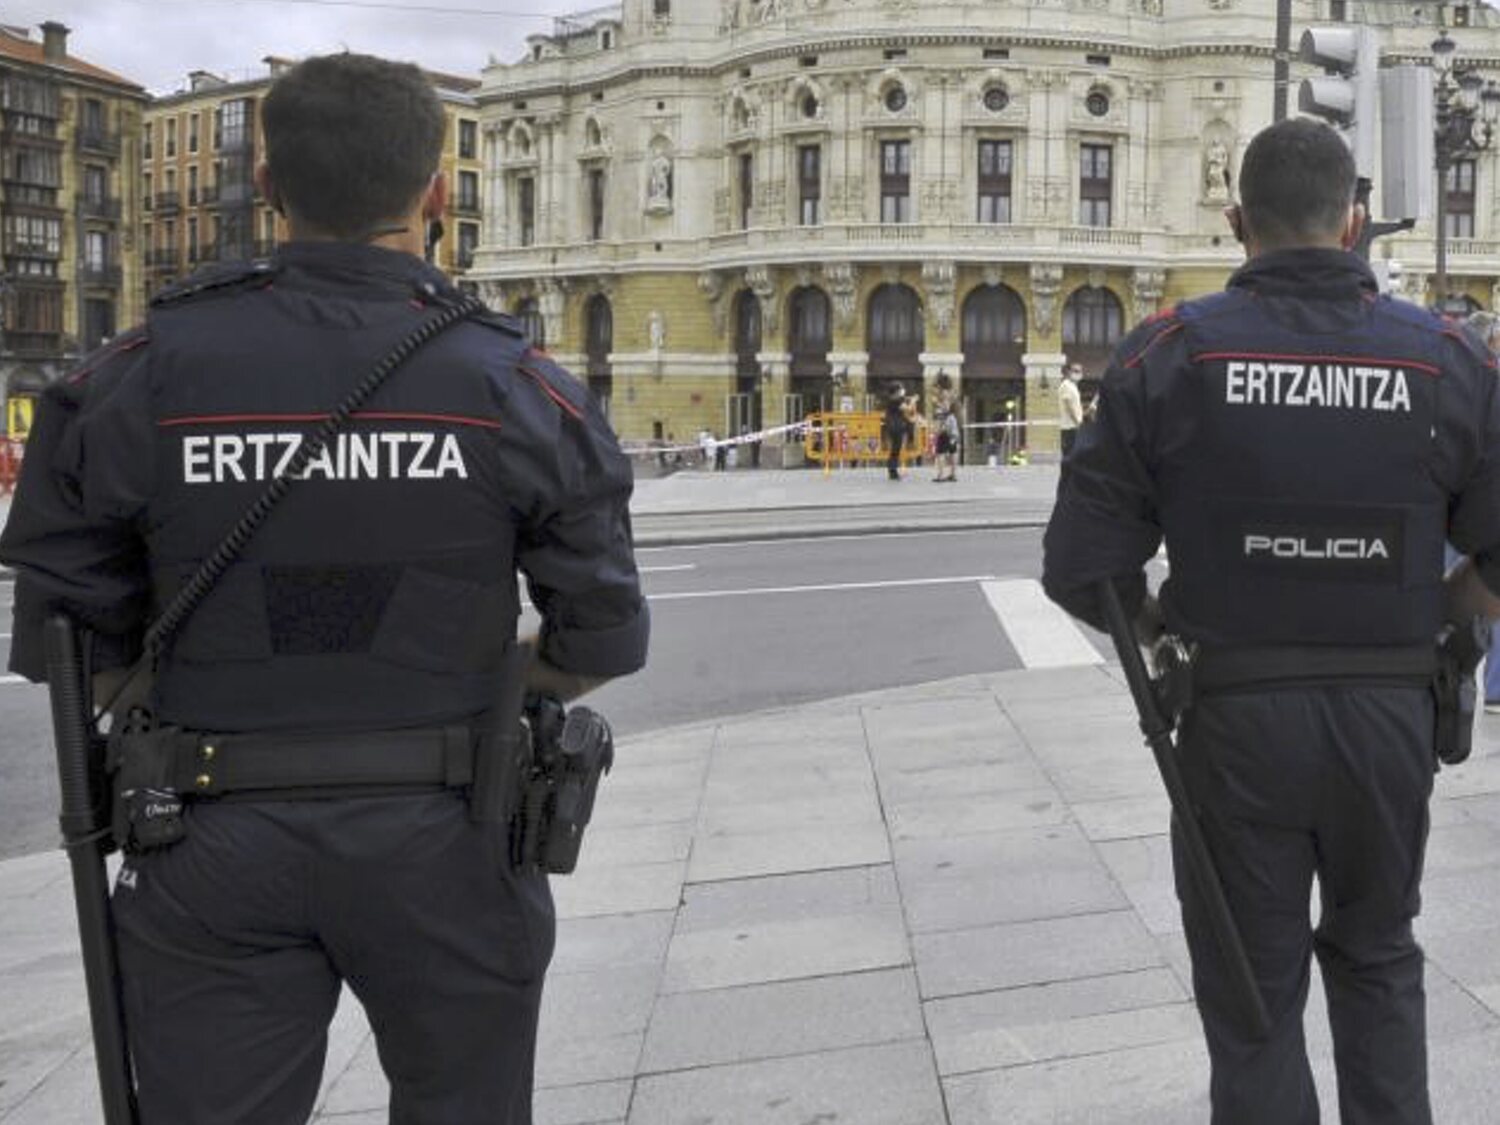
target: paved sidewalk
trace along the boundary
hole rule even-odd
[[[638,477],[632,503],[633,525],[639,547],[799,536],[880,533],[1044,525],[1052,508],[1059,466],[1043,464],[1002,468],[964,467],[954,483],[934,483],[932,467],[912,467],[899,482],[889,480],[883,468],[840,469],[827,475],[816,469],[707,471],[693,468],[662,477]]]
[[[1095,667],[978,676],[685,727],[626,741],[604,789],[579,874],[555,882],[562,923],[546,997],[539,1062],[538,1125],[1057,1125],[1203,1125],[1207,1072],[1170,880],[1165,802],[1115,668]],[[1436,1117],[1447,1125],[1492,1122],[1500,1092],[1500,754],[1500,719],[1482,718],[1474,760],[1439,776],[1420,930],[1429,955],[1429,1018]],[[77,1125],[97,1118],[65,863],[56,852],[0,864],[0,1116],[3,1125]],[[328,1125],[383,1123],[384,1084],[358,1010],[341,1008],[316,1121]],[[1328,1040],[1316,987],[1308,1025],[1328,1122],[1336,1121]]]

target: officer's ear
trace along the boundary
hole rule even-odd
[[[1354,204],[1350,210],[1341,239],[1341,246],[1346,250],[1352,249],[1358,242],[1366,220],[1366,212],[1363,204]]]
[[[253,175],[255,185],[261,196],[267,200],[274,211],[282,217],[286,216],[285,207],[279,192],[276,188],[272,179],[268,163],[261,161],[256,165]]]
[[[422,219],[429,221],[441,220],[446,209],[448,197],[448,182],[445,173],[439,171],[433,175],[424,193],[422,203]]]
[[[1223,209],[1223,214],[1231,229],[1233,236],[1237,242],[1244,244],[1247,240],[1241,207],[1237,204],[1231,204]]]

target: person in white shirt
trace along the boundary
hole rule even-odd
[[[1058,392],[1060,439],[1062,456],[1066,457],[1070,453],[1076,438],[1077,429],[1083,420],[1083,410],[1078,380],[1082,373],[1081,366],[1075,363],[1066,367]]]

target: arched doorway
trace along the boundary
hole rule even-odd
[[[586,371],[588,386],[608,416],[612,393],[612,371],[609,357],[613,349],[612,309],[608,300],[603,294],[594,294],[585,305],[585,337]]]
[[[924,349],[924,329],[918,294],[903,284],[882,284],[871,294],[867,324],[868,382],[869,391],[882,405],[897,384],[903,385],[908,393],[919,393],[922,383],[921,353]]]
[[[800,287],[792,292],[788,301],[787,348],[790,355],[788,393],[800,402],[800,414],[831,410],[835,407],[832,382],[832,367],[828,360],[831,343],[830,303],[826,295],[817,287]]]
[[[1107,287],[1085,286],[1074,291],[1065,303],[1062,316],[1062,346],[1068,362],[1080,365],[1083,371],[1080,387],[1083,399],[1086,404],[1097,391],[1098,383],[1107,365],[1111,352],[1123,335],[1123,308],[1118,298]]]
[[[972,291],[964,301],[961,317],[961,339],[963,355],[962,382],[968,421],[973,424],[1025,418],[1025,390],[1023,356],[1026,346],[1026,313],[1020,295],[1005,285],[982,285]],[[976,446],[992,445],[998,431],[985,431],[984,443],[976,441]]]
[[[544,324],[537,299],[533,297],[526,297],[518,302],[514,314],[524,332],[529,343],[538,350],[545,349],[545,339]]]

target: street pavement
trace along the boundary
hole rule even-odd
[[[1207,1121],[1207,1070],[1170,874],[1167,806],[1116,666],[1045,661],[1024,670],[964,677],[657,731],[623,740],[575,875],[553,880],[561,920],[538,1053],[537,1125],[1029,1125],[1033,1123],[1200,1125]],[[1500,1092],[1500,718],[1482,718],[1472,760],[1437,779],[1420,936],[1428,952],[1430,1054],[1436,1119],[1449,1125],[1492,1121]],[[0,864],[0,1124],[69,1125],[98,1119],[65,860],[51,851]],[[912,524],[925,517],[919,492],[963,488],[924,481],[744,471],[643,480],[637,512],[674,511],[683,534],[758,504],[822,509],[908,505]],[[317,1123],[367,1125],[385,1121],[385,1085],[357,1006],[346,1002],[335,1021]],[[1307,1024],[1326,1121],[1338,1122],[1325,1021],[1316,981]],[[1046,492],[1055,468],[991,470],[991,487],[1018,487],[1015,511]]]

